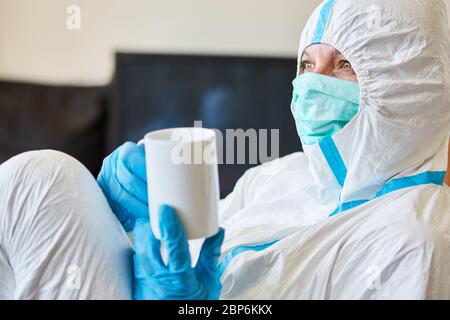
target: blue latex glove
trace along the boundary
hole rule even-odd
[[[148,217],[148,201],[146,172],[144,147],[131,142],[126,142],[104,160],[100,173],[97,180],[111,208],[126,231],[131,231],[136,220],[141,217]]]
[[[218,261],[224,236],[224,229],[220,228],[218,233],[204,241],[196,267],[192,268],[186,233],[174,210],[166,204],[159,208],[160,229],[162,241],[157,240],[152,233],[148,219],[139,219],[136,223],[134,230],[135,251],[134,256],[134,299],[159,300],[197,300],[218,299],[222,288],[217,268]],[[168,266],[164,264],[160,252],[161,242],[166,248],[168,256]]]

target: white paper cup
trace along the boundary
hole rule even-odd
[[[209,129],[201,128],[170,128],[151,132],[145,135],[143,141],[145,148],[150,220],[152,231],[157,239],[161,239],[159,226],[158,209],[162,204],[167,204],[174,208],[186,231],[188,239],[197,239],[209,237],[218,232],[218,214],[219,190],[216,143],[215,131]]]

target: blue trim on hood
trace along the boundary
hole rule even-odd
[[[443,185],[446,172],[444,171],[428,171],[416,175],[394,179],[387,183],[372,199],[368,200],[361,200],[348,202],[340,204],[338,208],[328,216],[331,217],[340,213],[347,210],[351,209],[387,194],[392,192],[398,190],[415,186],[428,184]]]
[[[319,145],[326,160],[336,179],[341,187],[343,187],[346,177],[347,173],[347,169],[343,160],[331,136],[329,136],[324,138],[319,141]]]
[[[331,14],[331,10],[334,4],[335,0],[328,0],[323,6],[321,9],[319,17],[316,26],[313,38],[311,44],[317,44],[321,43],[324,32],[329,19]]]

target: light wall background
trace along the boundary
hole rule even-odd
[[[114,51],[187,53],[272,56],[295,57],[299,35],[308,17],[321,0],[0,0],[0,79],[63,84],[80,84],[84,85],[107,84],[113,76],[114,62]],[[81,30],[70,30],[66,27],[67,7],[74,4],[81,8]],[[445,0],[448,10],[450,10],[450,0]]]

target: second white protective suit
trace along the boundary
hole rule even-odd
[[[234,191],[221,204],[221,222],[227,231],[220,265],[223,285],[222,299],[422,299],[427,298],[450,299],[450,189],[443,184],[447,162],[450,121],[450,45],[445,6],[440,0],[359,0],[329,0],[323,2],[311,16],[301,37],[299,49],[299,62],[305,48],[312,44],[323,43],[335,47],[350,61],[357,75],[360,88],[360,107],[356,116],[340,131],[314,145],[304,146],[304,153],[297,153],[250,170],[239,181]]]

